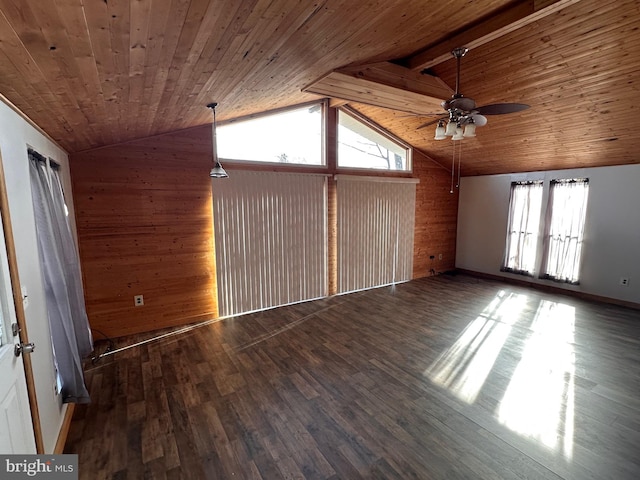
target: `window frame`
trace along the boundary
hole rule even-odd
[[[328,123],[327,118],[327,114],[329,106],[327,99],[313,101],[285,107],[257,113],[217,122],[217,127],[222,127],[228,125],[270,116],[311,107],[315,105],[319,105],[321,118],[320,123],[320,157],[321,163],[315,164],[293,163],[231,158],[220,155],[219,156],[223,164],[227,165],[250,166],[254,168],[258,166],[263,166],[271,168],[276,167],[281,167],[292,170],[300,169],[305,171],[310,170],[327,170],[327,129]],[[218,130],[218,144],[220,138]]]
[[[388,175],[411,175],[413,172],[413,146],[395,136],[381,126],[371,120],[347,105],[337,108],[335,121],[336,137],[336,154],[336,170],[344,173],[348,171],[373,173]],[[339,151],[340,147],[339,132],[340,125],[339,118],[341,112],[347,115],[371,129],[391,142],[406,150],[406,169],[390,169],[344,166],[340,166],[340,158]]]

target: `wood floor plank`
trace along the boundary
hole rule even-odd
[[[397,285],[294,305],[207,324],[112,354],[87,367],[86,375],[93,403],[77,407],[64,452],[79,454],[80,478],[303,479],[459,479],[635,479],[640,477],[640,312],[464,275],[440,275]],[[127,339],[118,339],[117,345],[126,345]]]

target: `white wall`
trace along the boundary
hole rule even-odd
[[[640,164],[622,166],[472,177],[462,177],[460,188],[456,260],[456,267],[474,271],[510,277],[630,302],[640,303]],[[574,286],[512,274],[500,272],[505,243],[511,181],[544,180],[543,211],[548,197],[549,179],[589,177],[589,194],[580,280],[580,285]],[[619,286],[619,277],[629,277],[629,286]]]
[[[34,215],[32,205],[27,148],[31,147],[43,155],[53,158],[61,165],[65,194],[69,204],[70,218],[74,219],[68,161],[67,153],[42,134],[8,106],[0,101],[0,151],[4,168],[20,279],[22,285],[26,287],[28,296],[28,305],[25,311],[29,341],[36,343],[36,349],[31,355],[41,424],[44,440],[45,452],[49,453],[53,451],[60,430],[66,407],[54,390],[55,380],[52,350],[42,281],[38,255]]]

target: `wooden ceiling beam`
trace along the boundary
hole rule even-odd
[[[397,62],[412,70],[419,71],[441,63],[452,58],[451,51],[455,48],[464,46],[470,49],[478,47],[561,10],[568,6],[576,3],[581,0],[522,0],[505,8],[452,36],[415,54]]]
[[[440,108],[440,102],[452,95],[453,90],[437,77],[429,75],[424,75],[401,66],[387,62],[381,62],[372,64],[346,67],[332,71],[301,90],[306,92],[349,101],[353,101],[396,110],[414,113],[423,113],[435,108]]]

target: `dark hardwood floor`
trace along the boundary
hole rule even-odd
[[[79,454],[80,478],[255,479],[432,479],[640,479],[640,311],[586,301],[463,275],[441,275],[383,288],[280,308],[214,323],[104,357],[86,372],[93,403],[77,406],[65,451]]]

